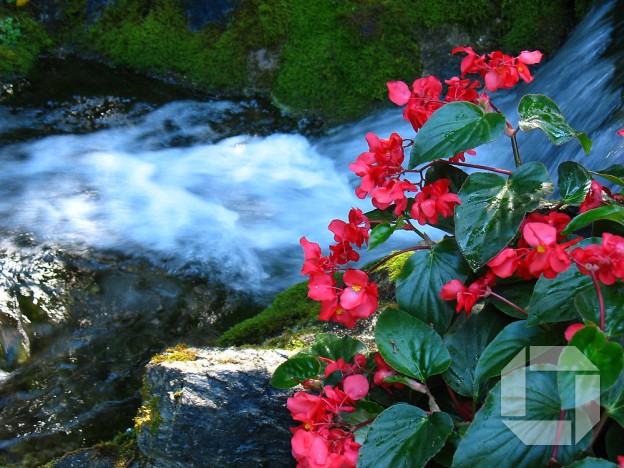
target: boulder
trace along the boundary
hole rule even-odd
[[[291,454],[289,427],[295,426],[286,407],[286,400],[293,392],[273,388],[268,381],[276,367],[290,356],[289,351],[227,348],[186,348],[183,352],[175,351],[156,357],[147,367],[143,405],[137,418],[139,451],[157,467],[192,467],[207,466],[230,467],[287,467],[295,464]]]

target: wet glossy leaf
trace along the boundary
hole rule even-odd
[[[607,336],[612,337],[619,336],[624,334],[624,284],[618,282],[612,285],[608,286],[600,284],[605,312],[605,325],[604,332]],[[589,276],[585,275],[589,278],[591,285],[575,295],[574,303],[581,316],[587,321],[599,326],[601,322],[600,317],[600,309],[597,294],[594,285]]]
[[[564,117],[556,103],[549,98],[543,95],[527,95],[523,97],[518,106],[518,112],[520,116],[519,129],[526,132],[536,129],[542,130],[550,141],[556,145],[560,145],[574,138],[578,139],[585,153],[589,154],[592,143],[585,133],[576,130],[571,127]]]
[[[317,378],[319,374],[321,366],[320,360],[313,356],[295,356],[282,363],[275,371],[270,381],[271,385],[277,388],[291,388],[308,379]]]
[[[375,339],[380,353],[386,362],[395,370],[423,382],[430,376],[444,372],[450,366],[451,358],[440,336],[425,323],[404,311],[392,309],[386,309],[379,317],[375,331]]]
[[[448,238],[435,245],[432,249],[416,251],[407,261],[397,281],[396,292],[397,303],[401,309],[413,315],[428,324],[432,324],[437,332],[442,334],[446,331],[454,314],[455,304],[451,301],[445,301],[440,296],[441,289],[449,281],[455,279],[466,280],[470,269],[464,260],[454,239]]]
[[[558,180],[559,188],[563,202],[567,204],[578,205],[582,203],[591,185],[592,177],[588,170],[576,162],[567,161],[560,164],[558,170]]]
[[[592,209],[581,214],[572,219],[570,223],[566,227],[563,232],[564,235],[569,234],[590,224],[598,220],[607,220],[616,222],[624,226],[624,207],[617,205],[606,205]]]
[[[353,358],[356,354],[363,354],[367,352],[366,346],[361,342],[348,336],[339,337],[335,335],[327,333],[322,333],[317,336],[315,342],[310,349],[309,352],[317,356],[327,358],[335,361],[339,358],[343,358],[347,362],[351,362]]]
[[[601,170],[589,171],[591,173],[602,177],[620,186],[624,186],[624,164],[615,164],[606,169]]]
[[[368,250],[371,250],[376,247],[382,244],[391,236],[395,229],[395,226],[385,222],[374,227],[370,233],[368,244]]]
[[[400,403],[390,407],[380,414],[372,424],[365,442],[360,450],[358,460],[358,467],[363,468],[393,467],[418,468],[423,466],[443,447],[446,440],[453,429],[453,421],[448,414],[441,412],[435,412],[429,415],[419,408],[408,404]]]
[[[462,203],[455,208],[456,237],[461,250],[472,269],[477,270],[500,252],[513,239],[526,213],[534,210],[542,199],[552,192],[553,185],[545,166],[537,162],[531,162],[518,167],[508,179],[493,173],[476,173],[469,176],[459,193]]]
[[[490,378],[499,376],[506,365],[524,348],[531,346],[545,346],[555,344],[560,338],[555,334],[537,326],[529,326],[524,319],[507,325],[489,344],[482,353],[475,370],[475,383],[480,384]]]
[[[493,141],[501,135],[505,127],[506,119],[503,114],[491,112],[487,113],[477,106],[471,103],[458,101],[446,104],[431,115],[425,124],[415,136],[409,163],[409,169],[437,159],[445,159],[453,156],[462,151],[473,149],[480,145]]]

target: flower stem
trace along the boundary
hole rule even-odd
[[[520,167],[522,164],[521,158],[519,152],[518,144],[517,141],[516,134],[514,131],[514,133],[511,137],[511,142],[514,158],[514,160],[516,167]]]
[[[508,305],[519,312],[528,317],[529,314],[523,309],[505,298],[490,290],[489,289],[488,294],[494,297]]]
[[[417,172],[421,173],[428,168],[437,163],[441,163],[445,164],[465,167],[469,167],[473,168],[486,170],[491,172],[500,173],[506,175],[510,175],[513,173],[511,171],[503,169],[469,163],[461,162],[451,162],[447,160],[443,159],[438,159],[427,164],[418,170],[406,171],[404,172]]]
[[[560,413],[559,419],[553,451],[551,459],[551,462],[557,462],[556,458],[558,453],[559,445],[563,428],[563,424],[565,415],[565,410],[561,410]]]

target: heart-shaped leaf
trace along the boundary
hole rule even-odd
[[[546,168],[542,163],[532,162],[523,165],[514,171],[508,180],[496,174],[488,173],[476,173],[469,176],[459,193],[462,204],[455,207],[455,221],[457,241],[461,250],[472,269],[477,270],[500,252],[513,239],[526,213],[534,210],[542,199],[553,191],[553,185]]]
[[[428,324],[432,324],[437,332],[442,334],[446,331],[454,314],[454,303],[441,299],[440,291],[447,282],[455,279],[466,280],[470,269],[464,260],[454,239],[448,238],[434,245],[432,249],[416,251],[407,261],[397,281],[396,292],[397,303],[401,309],[413,315]]]
[[[369,236],[368,245],[368,250],[371,250],[376,247],[384,243],[392,234],[395,230],[395,225],[391,225],[390,223],[384,222],[374,227],[371,231]]]
[[[430,376],[444,372],[450,366],[451,358],[440,336],[425,323],[404,311],[392,309],[386,309],[379,317],[375,331],[375,339],[380,353],[386,362],[397,371],[423,382]]]
[[[434,160],[449,158],[460,152],[475,148],[479,145],[493,141],[503,133],[507,121],[503,114],[492,112],[487,112],[472,103],[457,101],[445,105],[433,113],[424,125],[415,136],[409,163],[409,169]]]
[[[571,220],[562,233],[562,234],[567,235],[590,224],[598,220],[607,220],[616,222],[624,226],[624,207],[617,205],[605,205],[592,209],[580,214]]]
[[[395,467],[416,468],[424,466],[444,445],[447,438],[453,429],[453,421],[448,414],[441,412],[435,412],[428,415],[420,408],[403,403],[399,403],[388,408],[379,415],[372,424],[366,439],[359,452],[357,465],[361,468]]]
[[[286,361],[278,366],[270,380],[270,384],[277,388],[291,388],[308,379],[318,378],[321,367],[321,362],[317,357],[311,356],[296,356],[286,360]]]
[[[604,308],[604,317],[605,326],[603,331],[607,336],[612,337],[619,336],[624,334],[624,284],[620,283],[616,283],[609,286],[600,284]],[[574,303],[581,316],[587,321],[594,323],[596,326],[600,326],[601,322],[600,315],[600,308],[596,291],[592,282],[591,287],[586,288],[576,294]]]

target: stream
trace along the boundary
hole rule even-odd
[[[260,98],[222,99],[77,59],[43,61],[27,85],[6,89],[0,103],[0,454],[0,465],[12,463],[33,466],[77,448],[110,438],[129,427],[139,405],[142,368],[154,353],[180,342],[209,346],[227,326],[258,311],[278,292],[302,279],[300,236],[327,246],[332,240],[326,225],[334,218],[345,219],[351,206],[368,207],[352,193],[358,182],[347,166],[367,147],[364,136],[369,130],[386,139],[393,131],[408,139],[413,132],[398,108],[390,108],[318,135],[314,122],[294,121]],[[587,158],[576,141],[554,148],[539,131],[518,135],[523,161],[542,161],[553,171],[561,161],[575,160],[594,170],[622,162],[624,139],[614,133],[624,126],[624,1],[601,2],[592,10],[551,60],[537,67],[534,81],[492,98],[512,123],[517,123],[516,105],[523,94],[540,92],[555,100],[572,126],[585,131],[594,143]],[[508,140],[483,147],[469,161],[512,169]],[[381,250],[363,255],[363,263],[410,242],[409,233],[402,233]]]

